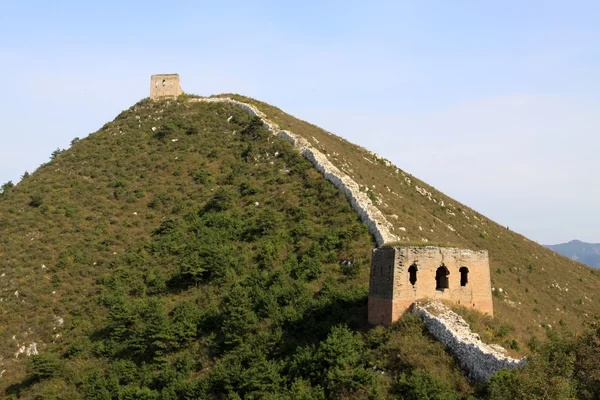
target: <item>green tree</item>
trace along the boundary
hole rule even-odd
[[[7,198],[8,196],[9,191],[14,188],[14,185],[12,181],[8,181],[0,187],[0,194],[3,198]]]
[[[43,353],[41,354],[32,356],[28,365],[29,373],[28,375],[30,379],[40,380],[56,376],[60,373],[60,369],[61,363],[58,357],[55,353]]]
[[[393,392],[397,395],[399,399],[412,400],[457,400],[462,397],[452,389],[444,380],[429,372],[420,369],[416,369],[410,373],[401,373],[394,383],[393,388]],[[504,399],[509,399],[512,397],[507,397]]]

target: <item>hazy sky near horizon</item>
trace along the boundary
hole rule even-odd
[[[233,91],[265,101],[384,156],[403,169],[494,220],[541,243],[550,244],[576,239],[600,243],[600,3],[595,1],[305,1],[292,4],[277,1],[229,2],[179,1],[6,1],[0,16],[0,69],[3,91],[0,103],[0,184],[10,180],[17,182],[24,171],[34,171],[57,147],[66,148],[74,137],[83,138],[148,94],[150,74],[179,72],[185,92],[206,95]]]

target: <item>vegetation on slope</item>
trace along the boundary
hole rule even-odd
[[[366,307],[369,261],[374,242],[344,197],[286,142],[267,133],[260,122],[234,107],[220,104],[194,104],[182,102],[141,102],[84,140],[75,140],[71,149],[54,154],[54,159],[17,185],[3,192],[0,215],[3,230],[2,345],[6,372],[1,383],[15,383],[6,389],[8,396],[54,398],[152,398],[263,397],[269,395],[292,398],[355,397],[384,397],[397,390],[395,381],[409,382],[413,379],[431,381],[446,391],[469,394],[473,389],[442,346],[424,334],[421,322],[409,317],[392,330],[367,327]],[[33,357],[26,368],[11,356],[21,346],[35,342],[41,354]]]
[[[400,237],[404,243],[423,243],[454,246],[476,250],[485,248],[489,251],[493,286],[495,319],[510,327],[510,334],[519,341],[511,347],[520,349],[526,354],[529,350],[526,344],[534,338],[544,338],[546,328],[579,332],[585,329],[587,325],[600,310],[600,272],[562,256],[492,221],[466,206],[448,197],[411,175],[365,149],[288,114],[273,106],[239,95],[220,95],[250,103],[256,106],[283,129],[288,129],[308,140],[328,157],[331,162],[357,182],[370,196],[395,227],[394,233]],[[417,153],[421,150],[416,148],[410,150]],[[411,132],[398,132],[400,136]]]
[[[389,329],[366,324],[369,261],[374,242],[344,197],[284,141],[266,133],[260,122],[234,107],[223,104],[187,103],[184,95],[178,101],[140,102],[87,138],[73,141],[72,149],[54,152],[53,159],[15,186],[4,185],[0,202],[1,255],[0,300],[0,344],[5,372],[0,381],[7,397],[76,399],[281,398],[307,399],[338,398],[389,398],[430,399],[531,397],[592,398],[598,394],[598,329],[576,339],[550,331],[548,343],[531,340],[532,358],[525,370],[499,374],[487,385],[478,386],[469,381],[441,345],[430,338],[417,318],[408,314]],[[481,322],[480,329],[488,329],[492,340],[513,342],[509,334],[520,332],[505,319]],[[418,220],[421,196],[405,196],[406,214]],[[296,125],[295,132],[306,136],[316,128],[281,114]],[[24,366],[20,350],[38,352]],[[369,154],[351,144],[343,144],[359,154]],[[372,174],[383,165],[375,158]],[[443,234],[435,241],[451,243]]]

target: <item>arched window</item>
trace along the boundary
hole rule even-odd
[[[463,266],[459,269],[460,275],[460,283],[461,287],[464,286],[466,286],[468,282],[468,272],[469,272],[468,268]]]
[[[162,84],[163,88],[166,84],[166,80],[163,79]]]
[[[157,88],[159,84],[159,82],[157,81],[155,81],[155,87]]]
[[[408,270],[409,274],[409,282],[414,286],[417,281],[417,273],[418,269],[416,265],[417,264],[412,264],[409,268]]]
[[[448,277],[449,273],[448,269],[443,265],[437,269],[436,274],[436,290],[441,290],[448,289],[449,287],[449,281]]]

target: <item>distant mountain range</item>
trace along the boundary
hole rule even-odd
[[[588,243],[577,240],[573,240],[567,243],[552,245],[546,245],[545,247],[555,251],[560,254],[595,268],[600,269],[600,243],[592,244],[594,243]]]

